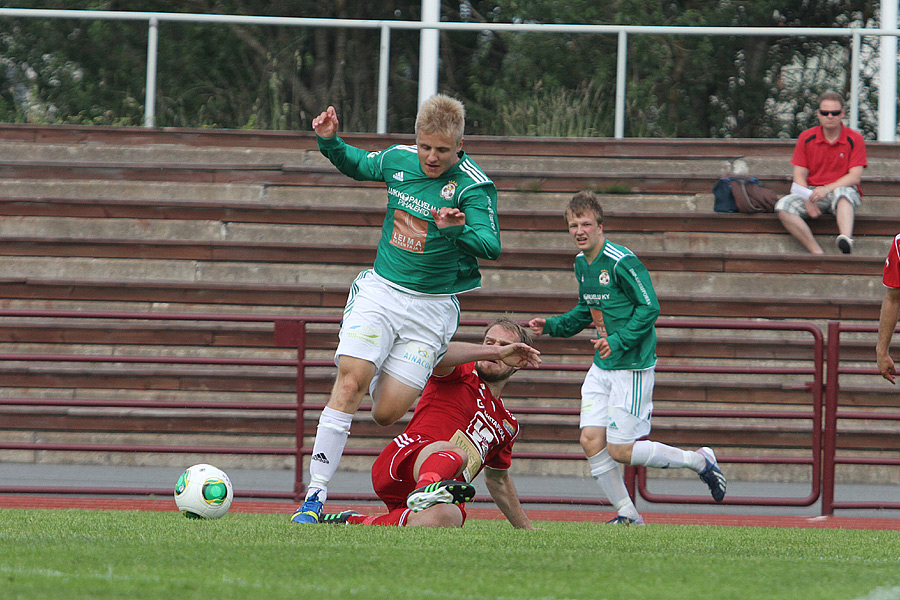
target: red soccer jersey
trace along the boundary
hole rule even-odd
[[[836,142],[832,145],[826,141],[820,125],[805,131],[799,136],[792,155],[791,164],[809,169],[806,186],[811,188],[830,184],[849,172],[850,168],[857,166],[867,167],[865,143],[864,138],[856,131],[843,126]]]
[[[436,440],[449,440],[469,453],[467,478],[471,481],[485,465],[497,469],[508,469],[511,464],[512,448],[519,431],[518,421],[504,406],[501,399],[495,398],[478,376],[473,362],[456,367],[449,375],[442,377],[432,376],[424,389],[413,416],[406,428],[405,433],[411,436],[418,434]]]
[[[883,284],[890,288],[900,288],[900,233],[894,239],[892,245],[885,262],[883,274]]]

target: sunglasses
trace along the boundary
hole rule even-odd
[[[843,109],[835,110],[821,110],[821,109],[817,112],[822,116],[838,116],[842,114],[843,113]]]

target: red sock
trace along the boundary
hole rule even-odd
[[[449,479],[455,479],[461,472],[465,464],[462,458],[457,453],[448,451],[438,451],[427,457],[420,466],[420,473],[416,485],[417,488],[439,481]]]
[[[357,515],[348,517],[347,522],[349,524],[366,524],[366,520],[372,518],[365,515]]]
[[[407,516],[411,511],[407,508],[397,508],[384,515],[372,517],[367,517],[363,516],[357,517],[350,517],[347,523],[357,523],[367,525],[403,526],[405,526]]]

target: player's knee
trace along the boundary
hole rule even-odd
[[[602,451],[605,446],[605,441],[603,437],[596,432],[589,429],[582,429],[580,436],[580,443],[584,451],[586,456],[593,456]]]
[[[631,451],[632,445],[628,444],[621,445],[619,444],[608,444],[607,447],[608,452],[611,458],[617,462],[626,464],[630,464],[631,456]]]
[[[373,403],[372,416],[376,423],[383,426],[391,425],[403,417],[410,409],[422,391],[405,385],[391,385],[391,378],[382,376],[376,389],[373,393]]]
[[[387,426],[397,422],[406,413],[408,409],[403,409],[395,406],[391,406],[387,403],[377,403],[373,406],[372,413],[373,420],[380,426]]]
[[[368,383],[353,374],[344,374],[339,376],[334,385],[328,406],[342,412],[353,413],[357,410],[367,390]]]

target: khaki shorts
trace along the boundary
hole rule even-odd
[[[650,421],[653,408],[652,395],[655,379],[655,368],[637,370],[604,370],[593,364],[587,374],[581,390],[582,398],[580,428],[592,426],[606,428],[607,442],[615,444],[627,444],[650,434],[651,425]]]
[[[335,358],[336,365],[343,354],[372,362],[376,368],[376,375],[370,386],[370,392],[375,389],[379,373],[384,372],[414,388],[423,389],[435,365],[444,354],[459,324],[460,310],[457,298],[451,295],[421,295],[404,292],[394,288],[372,270],[362,271],[353,283],[343,316]]]
[[[817,203],[821,211],[828,214],[835,214],[837,204],[840,198],[845,197],[853,207],[854,212],[858,209],[861,203],[861,198],[858,190],[854,187],[847,186],[834,189],[831,193]],[[795,194],[790,194],[779,199],[774,208],[775,212],[784,212],[805,218],[808,218],[808,212],[802,197]]]

